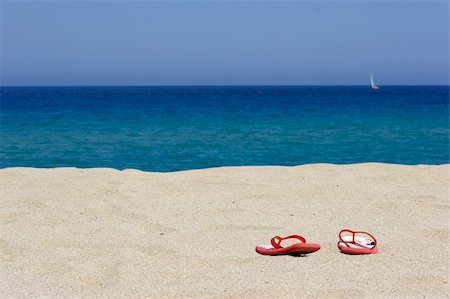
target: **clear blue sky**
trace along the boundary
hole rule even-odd
[[[333,85],[368,84],[370,73],[374,72],[378,84],[448,84],[449,60],[449,5],[447,1],[335,1],[327,2],[289,1],[285,2],[251,1],[169,1],[165,2],[123,1],[36,1],[2,1],[1,10],[1,85],[273,85]]]

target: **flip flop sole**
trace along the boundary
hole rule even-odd
[[[293,244],[293,245],[281,248],[270,248],[263,246],[257,246],[256,248],[256,252],[263,255],[269,255],[273,256],[280,255],[296,255],[307,254],[312,253],[319,250],[321,245],[317,244],[302,243],[300,244]]]
[[[341,252],[342,253],[352,255],[360,255],[373,254],[377,254],[378,252],[378,248],[376,247],[372,249],[360,248],[347,247],[347,246],[338,244],[338,246]]]

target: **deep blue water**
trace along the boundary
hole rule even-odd
[[[323,162],[332,163],[383,162],[406,164],[449,164],[449,87],[400,87],[386,86],[375,92],[368,87],[353,87],[69,87],[35,88],[1,87],[1,142],[0,167],[24,166],[41,167],[94,167],[133,168],[150,171],[169,171],[230,165],[293,165]]]

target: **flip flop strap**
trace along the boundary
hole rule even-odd
[[[347,232],[351,233],[352,235],[352,239],[351,243],[358,246],[365,248],[368,248],[364,246],[363,245],[359,244],[355,241],[355,235],[359,233],[360,234],[365,234],[371,237],[374,241],[374,245],[370,250],[374,249],[376,247],[377,241],[374,236],[373,237],[370,233],[362,231],[353,231],[349,229],[344,229],[340,231],[339,236],[340,241],[346,245],[347,247],[351,247],[350,246],[348,243],[348,241],[343,240],[342,235],[342,233]]]
[[[303,243],[306,243],[306,239],[301,236],[297,235],[291,235],[283,238],[279,236],[275,236],[275,237],[271,239],[271,243],[274,248],[279,249],[284,247],[279,244],[284,240],[291,239],[296,239]]]

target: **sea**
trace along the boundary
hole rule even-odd
[[[375,162],[415,165],[420,164],[449,164],[449,86],[381,86],[379,90],[373,90],[368,86],[232,86],[221,87],[205,86],[153,87],[1,87],[0,168],[23,166],[44,168],[67,167],[87,168],[98,167],[164,172],[225,166],[282,165],[290,166],[314,163],[328,163],[341,164]]]

